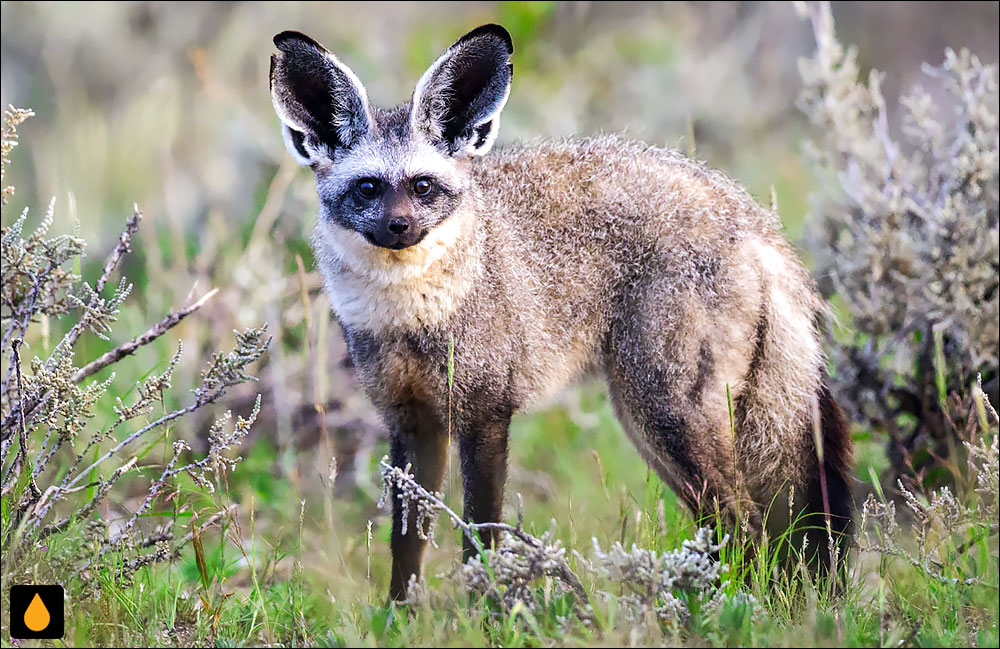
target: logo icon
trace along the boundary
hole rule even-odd
[[[19,585],[11,587],[10,592],[9,628],[11,637],[18,639],[58,639],[64,636],[64,588],[59,585]]]

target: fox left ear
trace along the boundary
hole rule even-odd
[[[474,29],[454,43],[422,76],[415,89],[411,104],[411,126],[422,133],[436,146],[455,156],[480,156],[489,151],[495,141],[499,126],[499,116],[508,98],[514,68],[509,60],[514,50],[508,30],[496,24],[488,24]]]

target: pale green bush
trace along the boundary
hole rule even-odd
[[[251,379],[244,370],[264,353],[269,343],[265,328],[235,332],[234,351],[211,355],[187,404],[169,411],[164,400],[181,353],[181,345],[162,371],[130,372],[145,377],[129,392],[116,397],[114,406],[105,403],[114,374],[100,381],[89,378],[106,368],[139,361],[132,353],[160,337],[204,304],[214,291],[160,321],[140,335],[87,362],[78,357],[79,343],[88,332],[106,340],[132,287],[124,279],[104,298],[106,285],[128,250],[143,215],[136,208],[93,287],[72,271],[87,247],[79,235],[49,235],[55,217],[52,203],[33,233],[24,234],[28,210],[2,229],[2,284],[0,312],[5,373],[0,388],[0,479],[2,486],[0,541],[3,553],[3,591],[25,571],[38,569],[32,558],[46,550],[45,579],[64,583],[76,577],[92,584],[93,575],[103,575],[127,584],[139,567],[176,557],[186,541],[230,512],[230,508],[203,509],[185,535],[176,520],[155,527],[142,524],[156,508],[177,497],[169,507],[186,506],[184,477],[191,478],[195,491],[214,492],[214,475],[232,468],[239,458],[231,456],[259,412],[260,398],[248,417],[231,424],[228,412],[210,426],[204,457],[192,457],[178,420],[219,400],[230,387]],[[146,480],[137,505],[112,518],[98,512],[107,501],[126,501],[124,484],[131,480]],[[67,318],[73,324],[45,358],[24,359],[25,350],[43,347],[52,318]],[[3,169],[17,141],[16,127],[32,113],[11,108],[3,116]],[[158,447],[163,449],[164,465],[153,467],[152,479],[138,478],[142,458]],[[3,187],[4,206],[14,188]]]
[[[923,66],[936,94],[917,87],[900,101],[901,125],[890,124],[892,112],[881,91],[882,75],[872,70],[866,83],[860,80],[857,53],[837,42],[828,5],[808,8],[817,41],[816,55],[800,63],[804,86],[799,103],[819,134],[807,149],[827,187],[813,197],[813,211],[806,229],[820,287],[843,310],[844,330],[832,346],[833,390],[857,422],[889,435],[889,454],[896,476],[926,470],[928,478],[941,479],[929,472],[961,446],[962,421],[949,419],[945,402],[954,394],[966,396],[980,373],[986,393],[997,399],[1000,253],[998,158],[998,91],[996,66],[984,64],[970,52],[947,50],[941,66]]]

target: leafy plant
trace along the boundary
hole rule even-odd
[[[956,420],[948,416],[945,402],[954,394],[968,395],[979,374],[986,394],[997,400],[1000,249],[997,208],[1000,201],[997,66],[985,64],[970,52],[946,50],[941,66],[923,66],[927,76],[944,91],[933,94],[918,87],[900,100],[899,111],[892,111],[881,91],[882,75],[873,69],[866,83],[859,80],[857,52],[838,43],[827,3],[806,8],[816,37],[817,53],[799,64],[804,84],[799,104],[821,135],[806,148],[829,191],[817,193],[807,230],[821,288],[841,309],[851,330],[832,345],[835,393],[857,422],[888,434],[888,454],[894,470],[887,483],[906,475],[922,474],[931,485],[947,481],[949,473],[940,468],[954,454],[960,463],[965,412]],[[889,124],[894,112],[903,116],[898,129]]]
[[[232,513],[232,507],[196,508],[192,493],[213,494],[217,478],[240,460],[231,456],[251,427],[260,409],[260,397],[250,414],[231,423],[231,412],[218,418],[207,433],[207,453],[195,458],[176,425],[182,418],[221,399],[230,387],[252,379],[245,371],[269,346],[265,327],[235,333],[234,350],[212,354],[187,404],[169,411],[165,399],[181,354],[181,345],[160,373],[149,369],[128,395],[116,396],[112,421],[99,421],[97,407],[113,382],[113,372],[103,380],[91,380],[97,372],[136,360],[132,353],[162,336],[214,296],[215,290],[163,319],[138,336],[83,364],[77,357],[80,339],[88,332],[107,341],[132,287],[123,277],[108,295],[105,289],[129,248],[143,214],[136,208],[93,286],[71,269],[85,253],[86,243],[77,235],[49,235],[55,216],[52,202],[35,230],[25,236],[28,209],[2,230],[2,287],[0,305],[5,372],[0,389],[0,479],[3,485],[0,524],[4,588],[23,571],[39,552],[46,552],[46,578],[64,583],[76,578],[93,587],[96,575],[127,585],[139,568],[177,556],[184,544]],[[101,513],[109,500],[125,501],[125,477],[141,471],[153,472],[134,508],[117,517]],[[29,345],[41,347],[52,318],[65,319],[73,323],[47,356],[25,362],[23,354]],[[17,126],[33,113],[11,108],[3,115],[3,171],[17,142]],[[164,505],[174,510],[173,522],[150,529],[138,524]],[[161,467],[148,464],[147,458],[154,449],[168,449]],[[178,513],[193,521],[187,534],[178,534]],[[3,187],[3,206],[15,189]]]

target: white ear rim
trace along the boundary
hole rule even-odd
[[[272,105],[282,124],[282,135],[286,148],[295,160],[302,166],[309,166],[319,158],[320,154],[303,140],[303,148],[310,153],[311,158],[304,158],[298,150],[293,141],[291,131],[307,134],[311,131],[305,125],[301,124],[288,113],[272,91]],[[341,72],[345,75],[361,101],[364,111],[366,129],[370,134],[374,121],[366,88],[353,70],[341,61],[331,52],[320,46],[323,55]],[[338,130],[338,135],[343,136],[342,128],[348,128],[345,124],[334,124],[334,128]]]
[[[366,124],[366,129],[369,133],[374,126],[374,121],[366,88],[359,78],[352,69],[338,59],[332,52],[324,51],[325,56],[334,64],[334,66],[346,76],[360,99],[364,109]],[[342,125],[338,124],[336,126],[339,132]]]
[[[315,161],[317,157],[315,153],[306,144],[304,140],[302,146],[307,152],[311,154],[310,157],[303,157],[299,149],[295,145],[292,134],[293,130],[285,121],[282,121],[281,128],[282,136],[287,150],[300,166],[311,166]]]
[[[285,109],[282,103],[278,98],[272,89],[271,97],[274,110],[282,124],[283,128],[283,136],[288,137],[284,132],[284,128],[291,128],[300,132],[305,132],[305,126],[297,122]],[[289,142],[286,138],[286,144]]]
[[[506,104],[510,95],[512,84],[508,83],[503,97],[498,103],[495,109],[485,118],[476,123],[474,128],[478,128],[484,124],[492,122],[490,130],[484,142],[476,148],[475,144],[475,137],[453,154],[458,157],[478,157],[484,155],[490,151],[497,138],[499,130],[499,116]],[[429,127],[437,130],[437,124],[425,125],[417,124],[417,112],[422,103],[424,94],[428,86],[440,67],[453,53],[457,44],[449,47],[424,73],[417,82],[412,96],[409,120],[412,132],[418,132]],[[433,133],[435,137],[441,133]]]
[[[499,131],[500,115],[508,100],[510,94],[511,86],[509,83],[503,97],[498,103],[494,111],[491,112],[489,116],[480,121],[475,125],[474,130],[486,123],[490,123],[490,129],[481,145],[476,146],[476,140],[475,136],[460,150],[465,156],[472,157],[476,157],[483,156],[491,150],[497,138]]]
[[[450,57],[454,49],[454,45],[446,50],[424,73],[417,82],[411,99],[410,120],[411,127],[416,127],[416,115],[418,107],[421,106],[426,89],[432,79],[445,60]]]

